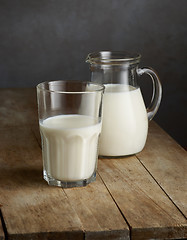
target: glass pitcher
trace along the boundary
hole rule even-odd
[[[100,52],[90,53],[87,57],[86,62],[90,64],[91,76],[91,81],[104,84],[105,90],[103,101],[103,118],[101,136],[100,134],[99,153],[100,156],[108,156],[112,157],[130,155],[140,152],[144,148],[146,141],[148,130],[148,121],[152,119],[158,110],[161,101],[162,89],[161,84],[158,76],[153,69],[148,67],[144,68],[139,68],[138,66],[141,56],[140,54],[132,54],[125,52],[120,52],[102,51]],[[144,73],[149,75],[151,77],[153,85],[153,92],[151,102],[148,108],[146,109],[140,89],[137,83],[137,79]]]

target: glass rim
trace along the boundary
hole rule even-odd
[[[45,81],[40,83],[36,85],[36,88],[41,91],[52,93],[67,94],[78,94],[89,93],[93,93],[97,92],[104,91],[105,87],[103,84],[93,82],[89,81],[72,80],[48,80],[50,81]],[[44,85],[47,84],[48,84],[49,87],[49,83],[55,83],[59,84],[66,83],[72,83],[86,84],[91,85],[99,87],[98,88],[91,90],[92,89],[80,91],[68,91],[56,90],[52,90],[44,88]]]
[[[95,52],[89,53],[86,59],[86,62],[92,64],[121,64],[125,63],[130,62],[130,63],[139,62],[141,57],[141,54],[137,53],[133,53],[125,51],[98,51],[100,52]]]

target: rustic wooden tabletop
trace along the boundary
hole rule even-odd
[[[42,177],[42,164],[40,138],[38,127],[36,96],[36,89],[0,89],[0,206],[1,210],[0,233],[0,239],[34,239],[53,239],[57,240],[64,239],[91,239],[95,240],[108,239],[116,240],[129,239],[181,239],[187,238],[187,174],[187,152],[181,147],[153,121],[150,124],[147,142],[143,151],[137,155],[116,159],[99,159],[96,182],[90,184],[86,187],[67,189],[48,186]]]

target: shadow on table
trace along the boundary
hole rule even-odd
[[[22,167],[24,168],[12,168],[11,171],[9,167],[9,169],[4,168],[0,168],[0,189],[8,189],[15,188],[13,189],[25,187],[28,188],[41,188],[48,187],[48,186],[47,182],[43,179],[43,174],[42,169],[38,169],[26,167]]]

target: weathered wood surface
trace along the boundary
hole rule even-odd
[[[110,195],[99,176],[97,176],[97,181],[89,185],[85,188],[64,189],[65,193],[66,193],[69,200],[79,217],[84,227],[85,233],[85,239],[98,239],[129,239],[129,230],[127,225],[123,217],[116,206],[115,202],[112,199]]]
[[[173,238],[187,236],[186,220],[176,207],[158,185],[137,159],[137,158],[134,156],[118,159],[103,159],[99,161],[99,166],[98,171],[106,186],[115,200],[115,201],[121,210],[131,228],[131,233],[132,239],[138,239]]]
[[[17,126],[35,124],[37,123],[37,113],[36,94],[36,90],[34,89],[0,89],[0,127],[9,126]]]
[[[59,239],[67,237],[67,239],[83,239],[83,231],[93,232],[101,232],[101,236],[113,235],[109,230],[115,230],[115,240],[125,235],[127,240],[129,233],[128,227],[108,192],[105,187],[98,178],[96,182],[84,189],[78,189],[79,193],[71,199],[71,191],[65,191],[61,188],[49,187],[42,178],[42,171],[41,150],[29,126],[26,127],[12,127],[0,129],[0,149],[1,157],[0,180],[1,184],[0,189],[0,202],[2,206],[2,213],[6,225],[9,238],[27,239],[29,237],[44,239],[48,236],[50,231],[50,237],[55,237],[57,232]],[[112,216],[107,219],[103,219],[109,209]],[[96,208],[101,208],[100,211],[95,211]],[[75,194],[77,190],[72,193]],[[111,221],[111,219],[116,221]],[[84,220],[84,225],[82,224]]]
[[[82,225],[76,213],[72,208],[64,192],[59,188],[51,188],[46,185],[42,178],[42,173],[41,150],[29,127],[8,127],[10,128],[0,129],[0,167],[0,204],[2,205],[1,209],[9,238],[7,239],[27,239],[33,237],[41,239],[46,239],[46,236],[55,237],[58,232],[58,239],[61,239],[66,236],[68,237],[73,236],[77,239],[82,239],[83,234],[81,230],[82,229]]]
[[[163,130],[152,121],[146,145],[144,149],[141,153],[137,154],[137,156],[146,168],[153,176],[158,183],[168,195],[171,199],[181,211],[187,218],[187,154],[185,150],[180,146]]]
[[[2,215],[7,231],[7,239],[105,239],[181,239],[187,237],[187,228],[186,213],[187,209],[186,196],[186,152],[171,138],[153,122],[150,126],[148,139],[145,149],[135,156],[118,159],[99,159],[97,181],[83,188],[63,189],[55,187],[49,187],[42,177],[42,166],[40,142],[38,127],[36,97],[36,89],[0,89],[0,195],[0,202]],[[2,230],[0,226],[0,239],[3,239]]]

